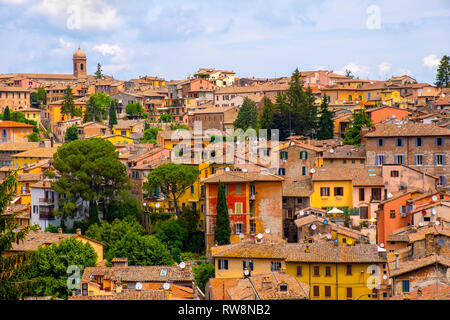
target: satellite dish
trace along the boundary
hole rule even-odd
[[[434,215],[436,215],[436,209],[434,208],[432,208],[431,213]]]
[[[383,279],[386,280],[387,280],[388,276],[387,278],[387,275],[383,275]]]
[[[384,248],[384,243],[380,243],[380,247],[383,248]]]
[[[136,290],[142,290],[142,286],[143,287],[141,283],[139,282],[137,283],[136,284]]]
[[[157,202],[155,205],[156,208],[159,208],[160,206],[159,202],[158,204]]]
[[[312,230],[316,230],[317,226],[314,224],[312,224],[311,227]]]
[[[330,149],[330,153],[334,153],[334,149]]]
[[[394,196],[390,193],[388,193],[387,197],[390,198],[392,198]]]
[[[326,236],[327,238],[328,239],[330,240],[332,237],[333,236],[329,233],[328,232]]]
[[[313,167],[310,171],[313,175],[316,171]]]
[[[270,229],[268,227],[266,230],[265,228],[265,233],[268,234],[270,233]]]
[[[437,201],[437,197],[436,196],[432,196],[432,200],[435,201]]]
[[[143,203],[144,208],[147,204],[145,203]]]
[[[244,271],[244,275],[247,276],[249,275],[249,270],[245,269]]]
[[[225,169],[226,172],[229,172],[230,170],[229,166],[228,168],[227,166]]]
[[[262,239],[263,237],[263,236],[260,232],[257,236],[258,239]]]
[[[444,239],[439,239],[437,243],[438,243],[439,246],[444,246],[445,242]]]
[[[305,214],[304,211],[300,211],[299,215],[300,214],[302,216]]]
[[[179,265],[181,269],[184,269],[186,266],[185,262],[181,262]]]
[[[291,141],[290,146],[294,146],[294,142],[292,142]]]
[[[170,288],[170,284],[166,282],[166,283],[163,284],[163,289],[165,290],[169,290]]]
[[[244,234],[242,233],[240,233],[239,236],[241,240],[244,239]]]
[[[338,240],[337,237],[334,241],[334,243],[336,243],[337,245],[338,241]]]
[[[421,228],[423,226],[423,222],[419,222],[420,223],[418,224]]]
[[[328,220],[324,220],[323,224],[324,223],[326,225],[328,225],[329,221],[328,223]]]
[[[436,225],[440,225],[440,221],[436,221],[435,223]]]

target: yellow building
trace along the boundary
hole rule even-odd
[[[53,159],[53,155],[57,152],[58,147],[40,147],[30,150],[26,151],[13,155],[12,154],[12,159],[13,167],[21,169],[25,166],[29,166],[42,160],[49,159]]]
[[[127,136],[125,136],[114,134],[113,135],[103,136],[102,138],[112,143],[113,144],[119,143],[124,144],[133,144],[133,141],[135,141]]]
[[[61,112],[63,101],[59,99],[58,101],[52,102],[48,104],[46,112],[46,117],[50,120],[50,124],[53,131],[55,131],[56,125],[59,122],[70,120],[80,117],[78,116],[74,117],[70,115],[63,115]],[[89,97],[84,97],[74,100],[75,107],[81,109],[82,113],[81,117],[83,117],[86,107],[86,103]]]
[[[387,282],[381,277],[388,272],[386,255],[378,252],[377,245],[366,244],[348,245],[337,245],[330,241],[317,241],[312,243],[287,245],[286,273],[295,277],[298,281],[310,284],[310,300],[368,300],[384,298],[388,297]]]
[[[41,118],[41,111],[40,109],[30,108],[26,108],[22,109],[19,109],[20,112],[24,113],[26,119],[35,121],[38,123],[40,122]]]

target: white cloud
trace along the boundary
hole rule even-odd
[[[391,64],[388,62],[382,62],[378,67],[378,71],[380,76],[385,76],[390,72],[391,68]]]
[[[434,53],[423,58],[423,63],[426,67],[431,68],[437,67],[439,65],[440,61],[440,60]]]
[[[104,43],[93,47],[93,50],[96,51],[100,52],[103,56],[110,55],[114,56],[115,55],[119,54],[122,50],[120,46],[118,45],[110,45],[108,44]]]
[[[362,78],[366,78],[368,77],[370,73],[370,69],[368,66],[358,65],[354,63],[350,63],[335,72],[337,73],[340,74],[345,74],[346,70],[350,70],[355,76]]]

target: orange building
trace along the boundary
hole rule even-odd
[[[409,112],[407,110],[389,106],[383,106],[383,107],[371,109],[367,109],[366,112],[369,118],[372,120],[373,124],[377,124],[391,119],[406,120],[408,116]]]
[[[13,121],[0,121],[0,143],[13,142],[11,143],[28,142],[27,136],[33,132],[33,126],[26,124]]]

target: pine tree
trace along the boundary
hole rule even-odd
[[[63,102],[61,110],[61,114],[66,115],[70,115],[73,117],[77,116],[77,117],[81,116],[82,112],[81,109],[76,107],[74,102],[74,98],[72,90],[72,88],[68,85],[64,96],[63,98]]]
[[[259,119],[259,128],[264,129],[270,129],[270,126],[273,119],[274,113],[274,105],[270,99],[271,98],[265,98],[264,101],[263,109],[262,114]]]
[[[97,66],[97,71],[95,73],[95,78],[98,79],[102,79],[103,77],[101,65],[99,62]]]
[[[218,245],[223,245],[230,244],[230,240],[231,232],[230,222],[228,213],[228,209],[224,185],[221,183],[219,183],[218,189],[217,204],[216,206],[217,212],[215,229],[214,233],[215,241],[217,241]]]
[[[344,137],[343,144],[346,145],[361,145],[361,128],[365,127],[369,128],[373,126],[371,119],[367,115],[363,108],[358,112],[354,112],[352,121],[350,122],[350,126],[347,130]]]
[[[437,87],[446,88],[450,87],[450,57],[445,55],[444,55],[441,60],[438,69],[437,68],[436,80],[435,84]]]
[[[250,128],[254,128],[255,129],[257,124],[258,114],[255,102],[246,97],[245,97],[242,105],[239,111],[237,118],[233,124],[235,128],[236,129],[240,128],[244,130],[245,131]]]
[[[322,140],[331,139],[333,138],[334,130],[334,125],[332,112],[328,109],[328,104],[326,95],[324,95],[323,98],[320,110],[319,127],[317,137],[318,140]]]
[[[92,201],[91,204],[90,208],[91,210],[89,221],[90,221],[90,225],[95,224],[95,223],[100,224],[99,213],[98,206],[96,201]]]
[[[118,123],[117,120],[116,108],[115,107],[117,101],[115,100],[111,102],[109,109],[109,127],[111,128]]]
[[[10,110],[8,106],[6,106],[5,110],[4,108],[3,119],[4,121],[8,121],[11,120],[11,115]]]

